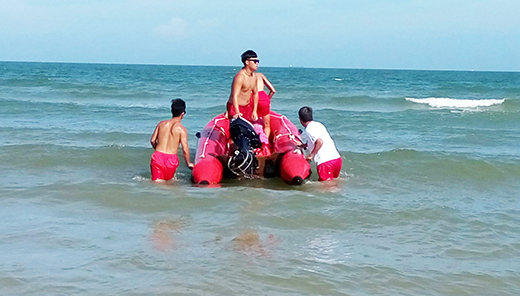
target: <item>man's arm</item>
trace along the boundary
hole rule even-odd
[[[181,130],[181,135],[180,140],[183,151],[183,154],[187,167],[191,169],[195,166],[194,165],[190,160],[190,154],[187,137],[187,131],[185,127],[182,127]]]
[[[272,98],[276,92],[275,88],[274,87],[267,78],[263,74],[263,80],[264,84],[270,91],[269,95],[268,95],[271,100]]]
[[[308,160],[312,160],[314,157],[316,155],[323,145],[323,142],[321,138],[319,138],[315,141],[314,146],[314,147],[310,154],[305,158]]]
[[[243,79],[242,75],[237,74],[234,79],[232,85],[232,98],[233,108],[235,109],[235,113],[234,118],[244,115],[240,113],[240,112],[238,100],[238,94],[239,94],[243,84]]]
[[[159,128],[159,124],[158,124],[155,129],[152,135],[150,140],[151,146],[155,149],[156,149],[158,142],[157,138],[158,136]]]
[[[257,111],[259,98],[258,93],[258,85],[259,84],[255,83],[253,89],[253,108],[251,116],[253,121],[256,121],[258,118]]]

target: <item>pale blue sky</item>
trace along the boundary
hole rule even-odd
[[[262,66],[276,66],[390,69],[479,70],[520,71],[520,1],[516,0],[305,0],[268,0],[258,1],[204,0],[0,0],[0,61],[74,62],[193,65],[240,65],[240,54],[247,49],[253,49],[259,54]]]

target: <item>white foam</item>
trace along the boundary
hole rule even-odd
[[[149,178],[144,177],[144,176],[137,175],[133,177],[132,180],[140,182],[145,181],[151,181],[151,179]]]
[[[429,98],[420,99],[412,98],[404,98],[408,101],[421,104],[427,104],[432,107],[437,108],[471,108],[486,107],[495,105],[499,105],[505,102],[505,99],[489,99],[479,100],[463,99],[441,98],[436,98],[433,97]]]

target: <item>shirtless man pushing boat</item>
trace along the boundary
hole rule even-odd
[[[177,153],[180,145],[182,146],[183,154],[186,164],[190,170],[194,165],[190,160],[190,154],[187,137],[187,129],[180,123],[185,115],[186,103],[181,99],[174,99],[171,103],[172,118],[168,120],[164,120],[158,123],[154,131],[150,141],[152,146],[155,150],[151,157],[151,162],[150,164],[152,176],[152,181],[164,181],[172,179],[179,164]]]
[[[228,118],[236,118],[240,116],[250,121],[256,121],[258,118],[257,112],[258,104],[258,93],[257,78],[254,73],[258,68],[259,59],[256,53],[252,50],[248,50],[241,55],[241,58],[244,66],[235,76],[232,83],[231,92],[227,105]]]

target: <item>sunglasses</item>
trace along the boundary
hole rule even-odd
[[[250,59],[246,61],[250,61],[255,63],[258,64],[260,62],[259,59]]]

